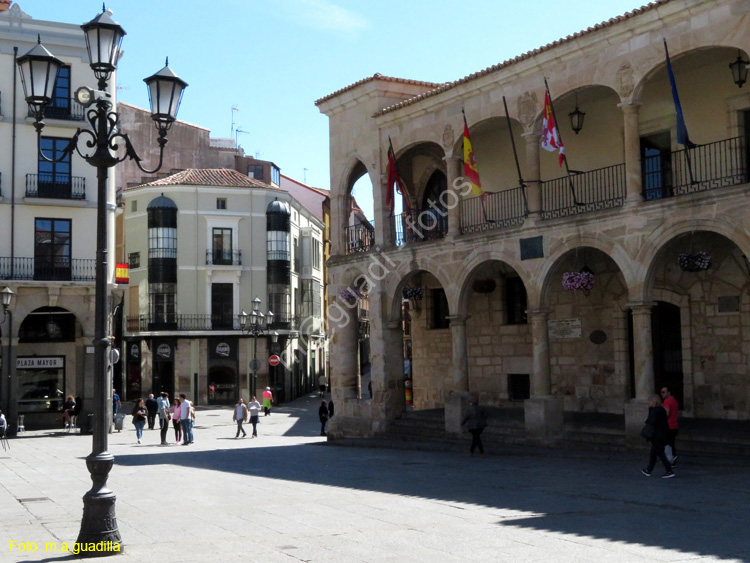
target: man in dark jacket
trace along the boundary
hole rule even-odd
[[[155,419],[158,413],[158,401],[155,399],[153,394],[149,394],[148,400],[147,398],[145,404],[148,414],[148,426],[149,430],[154,429],[155,423]]]
[[[649,464],[642,472],[645,475],[650,477],[658,456],[665,468],[666,472],[663,478],[671,478],[675,476],[672,470],[672,467],[665,454],[665,446],[669,438],[669,429],[666,410],[661,406],[661,401],[658,395],[651,395],[648,399],[649,411],[648,416],[645,422],[646,426],[651,426],[652,431],[652,435],[650,439],[651,445]]]
[[[486,412],[483,408],[479,406],[476,399],[472,399],[469,404],[461,423],[462,426],[466,425],[469,431],[472,435],[472,442],[468,454],[473,455],[474,450],[478,447],[481,457],[485,457],[483,445],[481,439],[481,433],[487,425],[487,417]]]

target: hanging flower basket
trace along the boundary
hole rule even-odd
[[[579,290],[585,292],[585,293],[590,292],[594,285],[595,279],[595,274],[592,272],[585,269],[579,272],[567,272],[562,274],[562,286],[564,290],[571,291],[575,291]]]
[[[418,301],[422,299],[424,295],[424,290],[420,287],[408,287],[403,289],[402,294],[403,298],[410,300]]]
[[[678,259],[678,263],[681,270],[689,272],[696,272],[709,269],[711,265],[711,255],[703,251],[695,253],[681,253]]]
[[[349,302],[353,302],[362,297],[362,293],[359,290],[355,289],[346,288],[339,293],[339,297],[343,300]]]
[[[472,288],[474,292],[481,293],[492,293],[496,288],[496,281],[490,278],[488,279],[479,279],[475,280],[472,284]]]

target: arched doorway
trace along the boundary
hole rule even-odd
[[[681,320],[680,310],[678,306],[664,302],[658,302],[652,310],[652,335],[655,391],[665,386],[668,387],[680,406],[684,409]]]

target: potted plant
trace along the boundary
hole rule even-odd
[[[588,268],[584,267],[580,272],[567,272],[562,274],[562,285],[564,290],[571,291],[583,291],[587,296],[594,287],[595,277],[594,273]]]
[[[424,290],[420,287],[407,287],[403,289],[402,294],[403,298],[414,301],[418,301],[422,299],[424,295]]]
[[[350,303],[354,302],[362,297],[362,293],[356,289],[346,288],[339,293],[339,297],[343,300]]]
[[[678,260],[679,267],[684,271],[691,272],[696,272],[709,269],[711,265],[711,256],[708,252],[700,251],[695,253],[683,253],[679,255]]]

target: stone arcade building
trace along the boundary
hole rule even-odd
[[[332,388],[338,416],[331,422],[331,436],[376,435],[404,411],[404,326],[410,332],[414,409],[445,408],[447,431],[457,431],[459,413],[472,393],[486,405],[507,406],[523,400],[527,437],[544,443],[561,435],[565,412],[613,413],[624,417],[623,431],[632,445],[645,415],[647,396],[666,383],[674,390],[685,418],[750,419],[750,263],[748,157],[750,90],[736,86],[728,64],[750,54],[750,13],[744,0],[661,0],[451,83],[437,84],[373,75],[315,102],[329,118],[331,151],[332,258],[329,262]],[[358,399],[357,331],[340,293],[365,285],[369,293],[373,400]],[[375,238],[369,252],[350,253],[346,244],[348,193],[363,173],[373,181]],[[572,172],[570,183],[556,155],[540,150],[546,76]],[[387,146],[391,137],[411,212],[393,217],[386,205]],[[486,198],[466,194],[462,186],[462,107],[465,113]],[[696,149],[677,144],[676,117],[662,40],[666,39],[688,129]],[[563,274],[593,271],[591,291],[563,289]],[[582,129],[575,135],[568,116],[577,109],[587,115]],[[509,136],[517,146],[525,191],[520,187]],[[710,259],[710,264],[687,264],[683,254]],[[505,117],[503,95],[508,101],[511,132]]]

